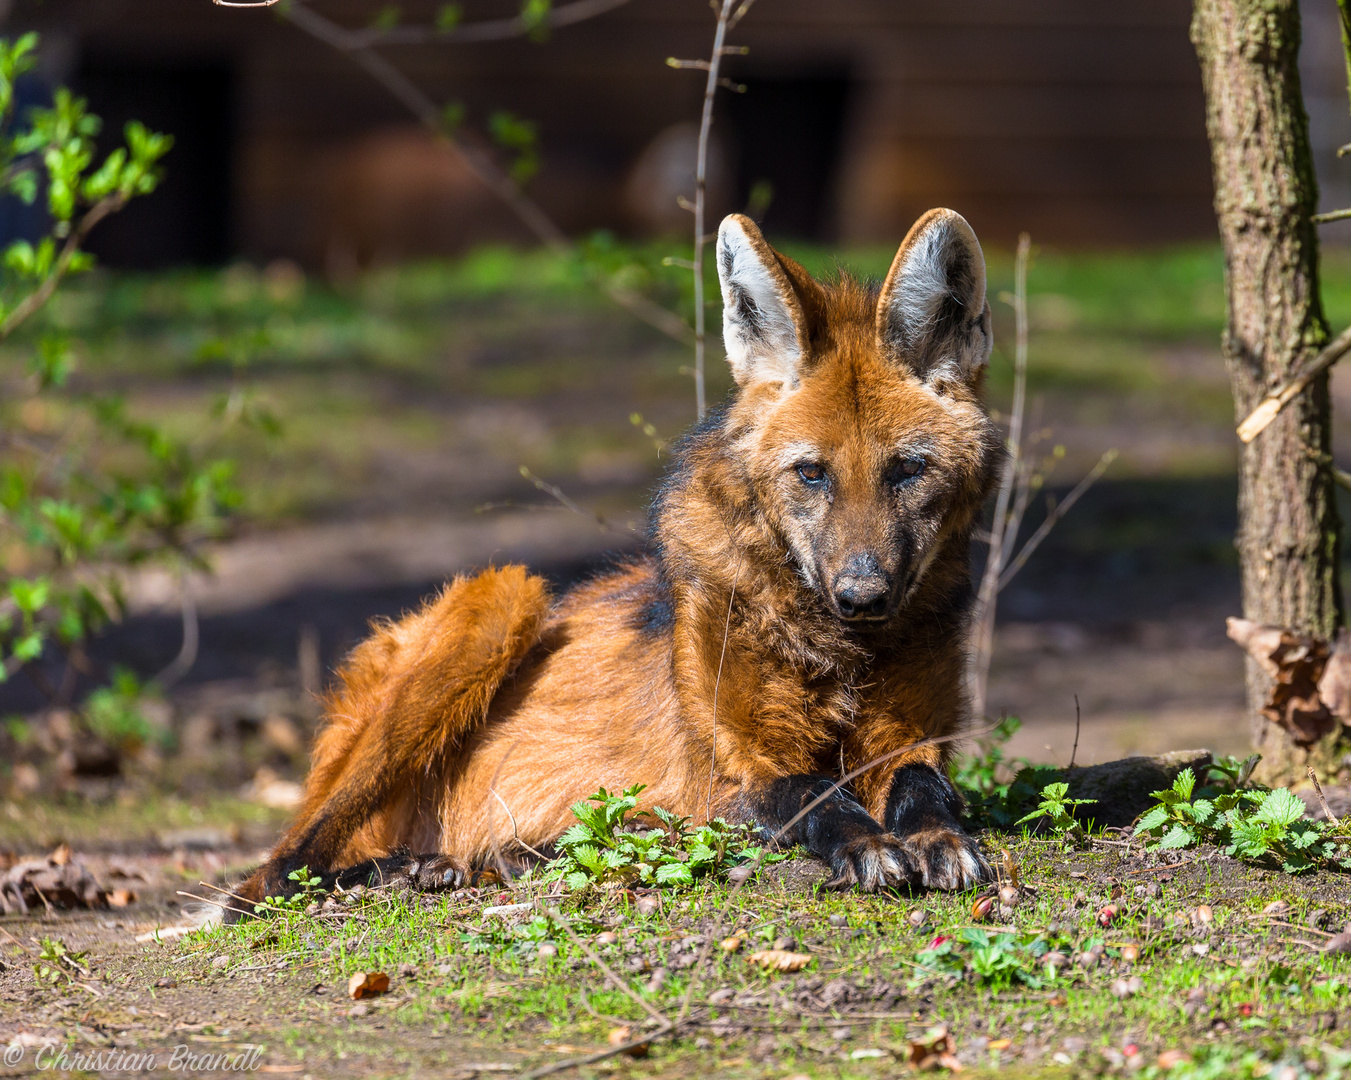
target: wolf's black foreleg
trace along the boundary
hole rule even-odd
[[[867,892],[916,880],[917,870],[908,850],[861,806],[847,790],[835,787],[835,782],[821,775],[797,775],[777,779],[752,799],[750,809],[762,828],[773,836],[823,794],[830,793],[789,827],[781,842],[801,845],[828,864],[835,874],[832,886],[845,887],[856,884]]]
[[[961,827],[960,818],[963,808],[962,800],[946,775],[929,765],[913,764],[899,767],[894,775],[884,815],[884,826],[907,846],[919,880],[926,887],[951,890],[965,889],[989,878],[990,871],[977,844]]]

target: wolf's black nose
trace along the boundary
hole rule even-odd
[[[891,590],[888,578],[882,571],[875,556],[869,555],[855,555],[845,565],[834,583],[833,598],[840,617],[846,620],[875,620],[885,616],[889,607]]]

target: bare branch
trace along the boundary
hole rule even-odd
[[[693,265],[695,317],[695,384],[697,417],[702,420],[706,411],[705,368],[705,342],[706,320],[703,270],[708,149],[714,99],[720,81],[719,72],[725,46],[725,39],[736,0],[722,0],[715,31],[711,60],[707,62],[684,62],[707,72],[697,151],[694,214],[694,246]],[[753,0],[746,0],[741,10],[743,14]]]
[[[445,130],[437,105],[395,66],[369,47],[352,41],[352,33],[296,0],[283,9],[283,16],[299,29],[347,55],[398,100],[453,153],[457,155],[481,183],[501,200],[543,244],[560,254],[574,256],[578,250],[557,225],[497,165],[488,153],[452,138]],[[601,291],[636,317],[683,344],[693,343],[694,336],[682,318],[637,293],[604,280],[596,282]]]
[[[506,40],[526,36],[544,28],[555,30],[585,21],[625,5],[631,0],[577,0],[571,3],[555,8],[540,20],[528,20],[523,16],[483,21],[446,28],[412,26],[366,29],[348,32],[353,48],[387,45],[446,44],[475,43]]]
[[[970,676],[973,714],[984,716],[989,668],[992,656],[995,604],[1006,556],[1005,547],[1013,538],[1008,536],[1010,502],[1014,496],[1022,466],[1022,435],[1026,404],[1027,328],[1026,279],[1031,242],[1029,233],[1021,233],[1015,263],[1015,290],[1011,302],[1015,312],[1016,339],[1014,373],[1014,390],[1006,457],[991,527],[991,540],[977,600],[976,628]]]
[[[1351,218],[1351,208],[1347,208],[1313,215],[1310,220],[1316,224],[1323,224],[1345,219]]]
[[[1055,506],[1035,533],[1031,536],[999,578],[998,589],[1002,591],[1022,567],[1056,524],[1103,474],[1119,454],[1115,449],[1110,449],[1103,454],[1095,466],[1064,499]]]
[[[1262,401],[1236,429],[1241,442],[1249,443],[1268,427],[1278,414],[1316,378],[1330,367],[1351,349],[1351,327],[1348,327],[1322,350],[1302,371],[1266,397]]]

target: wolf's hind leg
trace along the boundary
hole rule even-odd
[[[416,789],[439,784],[447,763],[469,733],[482,723],[499,687],[539,639],[548,610],[546,582],[513,565],[456,581],[416,614],[380,629],[356,650],[341,673],[344,689],[329,702],[329,724],[318,740],[301,810],[267,862],[236,889],[241,899],[258,903],[268,896],[286,896],[299,889],[289,875],[303,867],[323,878],[350,865],[384,857],[399,843],[398,809],[425,796],[434,803],[443,793]],[[387,829],[367,828],[383,816]]]

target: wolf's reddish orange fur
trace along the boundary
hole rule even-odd
[[[718,240],[728,351],[739,388],[727,405],[687,438],[653,507],[650,553],[551,601],[543,581],[514,566],[457,579],[417,613],[378,628],[350,657],[327,704],[328,724],[318,739],[302,808],[269,862],[240,888],[250,900],[287,890],[286,873],[302,864],[329,873],[406,851],[437,856],[430,863],[450,881],[495,857],[547,846],[571,824],[570,806],[596,789],[646,783],[643,801],[700,819],[717,816],[781,825],[833,779],[894,752],[800,823],[793,835],[833,864],[841,880],[872,888],[904,881],[959,888],[985,872],[978,850],[955,822],[959,806],[943,771],[954,743],[921,741],[958,733],[967,716],[963,679],[971,530],[993,477],[999,443],[978,399],[990,339],[983,260],[969,226],[951,211],[933,211],[912,228],[881,291],[846,278],[824,285],[768,246],[748,219],[728,218]]]

